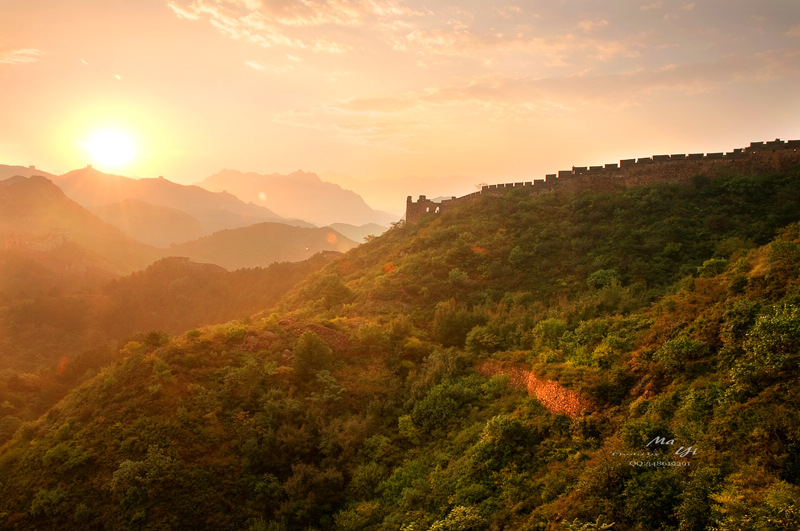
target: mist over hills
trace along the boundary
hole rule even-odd
[[[58,176],[24,166],[0,166],[0,180],[15,176],[43,175],[51,179],[68,196],[110,224],[143,243],[163,248],[187,242],[223,229],[238,228],[264,222],[277,222],[300,227],[324,226],[337,223],[358,242],[366,236],[379,234],[400,216],[374,210],[368,206],[360,196],[335,184],[322,181],[316,174],[299,171],[289,175],[262,175],[226,170],[212,176],[195,186],[181,185],[160,177],[156,179],[136,179],[102,172],[89,166]],[[284,216],[276,214],[279,209]]]
[[[370,204],[381,210],[403,214],[405,207],[406,196],[426,195],[428,197],[443,197],[462,196],[474,192],[480,183],[476,180],[469,177],[453,175],[444,177],[416,176],[410,176],[399,178],[361,179],[333,171],[320,172],[321,178],[345,188],[354,190]]]
[[[77,272],[81,271],[102,270],[112,274],[124,274],[143,267],[159,257],[156,249],[137,241],[105,223],[100,219],[66,196],[63,191],[47,178],[39,176],[26,177],[16,176],[0,182],[0,234],[6,254],[24,255],[48,267]],[[53,264],[46,265],[52,258]]]
[[[372,236],[378,236],[386,231],[388,227],[373,223],[359,226],[342,223],[334,223],[329,225],[329,227],[344,235],[355,242],[361,242],[366,238]]]
[[[138,270],[165,256],[184,256],[196,261],[216,264],[230,270],[248,267],[265,267],[274,262],[305,260],[320,251],[345,251],[355,246],[355,242],[332,229],[297,227],[280,223],[265,222],[216,232],[208,235],[195,218],[180,210],[157,206],[134,199],[129,199],[115,205],[97,207],[100,213],[143,240],[169,248],[163,249],[144,244],[105,222],[65,195],[63,191],[47,178],[38,176],[28,178],[17,176],[0,182],[0,264],[3,272],[0,291],[35,294],[53,288],[76,290],[83,286],[95,286],[112,278]],[[201,194],[213,194],[202,189]]]
[[[207,230],[197,218],[181,210],[169,207],[155,205],[136,199],[131,198],[120,202],[97,206],[92,211],[107,223],[118,228],[127,234],[142,242],[158,247],[166,248],[172,245],[194,240],[208,234]]]
[[[244,200],[265,206],[285,216],[291,215],[321,226],[338,222],[356,225],[375,223],[385,226],[399,218],[395,215],[377,211],[368,206],[359,195],[338,185],[320,180],[318,174],[300,171],[285,175],[277,174],[263,175],[252,172],[244,172],[226,169],[210,176],[197,184],[209,190],[220,191],[225,190],[234,194]]]
[[[214,263],[230,270],[268,265],[274,262],[294,262],[304,260],[321,251],[333,251],[344,252],[356,246],[356,242],[329,228],[313,228],[295,227],[277,223],[265,222],[242,228],[219,231],[199,239],[172,247],[169,252],[174,255],[189,257],[192,261]]]
[[[166,207],[182,211],[197,219],[205,232],[209,233],[228,228],[236,228],[266,221],[275,221],[288,222],[274,212],[266,208],[252,204],[247,204],[231,194],[212,192],[200,187],[182,185],[163,178],[147,179],[134,179],[117,175],[106,174],[90,167],[75,170],[54,178],[54,182],[71,198],[91,210],[102,207],[105,214],[110,216],[111,205],[120,205],[127,200],[134,199],[157,206]],[[121,219],[125,213],[114,214],[114,219]]]

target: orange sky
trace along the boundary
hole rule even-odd
[[[194,183],[225,167],[263,173],[288,173],[297,169],[369,179],[462,177],[456,195],[471,192],[475,183],[526,180],[575,165],[592,165],[651,154],[727,150],[757,140],[800,138],[800,10],[794,0],[642,1],[524,1],[510,2],[386,0],[3,0],[0,4],[0,163],[32,165],[57,174],[93,162],[84,145],[98,129],[122,130],[136,144],[136,156],[124,167],[102,169],[139,177],[163,176],[179,182]]]

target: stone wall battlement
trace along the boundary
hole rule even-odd
[[[454,205],[474,199],[484,194],[501,195],[512,189],[522,189],[533,194],[549,192],[556,188],[605,192],[663,182],[687,182],[696,176],[714,177],[729,172],[757,174],[783,171],[800,162],[800,140],[784,141],[778,139],[768,142],[752,142],[749,147],[735,149],[731,152],[655,155],[645,158],[621,160],[617,163],[586,167],[573,166],[571,170],[562,170],[554,174],[548,174],[542,179],[519,182],[485,185],[478,192],[435,202],[421,195],[416,202],[408,195],[406,209],[406,223],[414,223],[427,214],[438,214]]]

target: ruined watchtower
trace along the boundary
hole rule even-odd
[[[407,196],[406,217],[406,223],[416,223],[425,213],[437,213],[441,212],[442,205],[427,199],[425,195],[420,195],[416,203],[413,201],[412,196]]]

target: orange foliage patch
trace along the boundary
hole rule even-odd
[[[486,377],[497,375],[504,375],[509,377],[509,384],[514,388],[527,390],[528,394],[536,397],[542,405],[550,411],[556,413],[563,413],[572,418],[579,416],[594,409],[592,402],[582,397],[577,393],[565,388],[555,381],[540,379],[531,372],[509,364],[505,364],[496,360],[485,360],[477,366],[478,373]]]
[[[68,359],[66,356],[62,356],[59,360],[57,367],[57,374],[62,375],[65,371],[67,367],[68,363]]]

